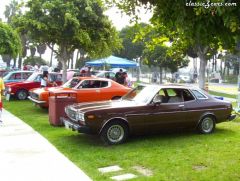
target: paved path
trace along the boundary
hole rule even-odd
[[[5,110],[3,110],[2,118],[4,123],[0,128],[0,181],[65,181],[69,180],[74,181],[90,181],[91,179],[82,171],[69,160],[62,154],[52,145],[43,137],[22,121],[10,113]]]

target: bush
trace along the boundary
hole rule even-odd
[[[232,84],[237,84],[238,80],[238,76],[236,75],[228,75],[230,76],[225,76],[224,82]]]

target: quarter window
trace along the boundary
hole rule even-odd
[[[192,90],[193,94],[195,95],[197,99],[207,99],[207,95],[206,97],[204,94],[197,90]]]

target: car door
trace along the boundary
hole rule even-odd
[[[101,89],[99,88],[100,82],[97,80],[85,80],[81,82],[81,83],[77,89],[77,96],[78,102],[86,102],[97,101],[101,100],[100,93],[101,93]]]
[[[146,123],[148,127],[148,130],[154,132],[163,129],[167,130],[170,129],[175,128],[184,127],[184,122],[186,118],[186,113],[184,110],[184,103],[182,97],[181,89],[167,88],[162,90],[157,94],[161,94],[166,99],[160,103],[154,103],[154,101],[150,104],[151,108],[150,114],[148,119],[146,119]],[[170,101],[171,99],[176,101]],[[162,91],[163,93],[160,92]]]

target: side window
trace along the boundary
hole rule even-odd
[[[31,74],[32,73],[23,73],[22,76],[23,79],[27,79]]]
[[[73,79],[69,82],[69,86],[67,87],[71,88],[75,87],[80,81],[80,79]]]
[[[159,101],[163,103],[167,103],[167,99],[168,100],[166,95],[165,94],[164,90],[162,89],[154,96],[153,100],[154,102],[158,102]]]
[[[174,89],[166,89],[167,93],[169,97],[172,97],[177,95]]]
[[[176,103],[183,102],[181,91],[181,89],[167,89],[166,92],[167,90],[168,98],[168,103]]]
[[[15,79],[15,74],[12,74],[9,78],[9,80]]]
[[[86,80],[82,82],[79,88],[98,88],[100,85],[100,81],[88,80]]]
[[[16,73],[15,75],[15,79],[19,80],[20,78],[21,80],[21,73]]]
[[[108,85],[108,81],[100,81],[101,84],[100,85],[101,88],[109,86]]]
[[[207,99],[207,95],[206,97],[204,94],[197,90],[192,90],[193,94],[195,95],[197,99]]]
[[[184,102],[194,100],[194,98],[192,94],[187,90],[184,90],[182,91]]]
[[[115,78],[115,73],[111,72],[110,73],[110,78],[113,79]]]
[[[35,79],[34,81],[37,82],[41,82],[41,76],[43,75],[38,75]]]

